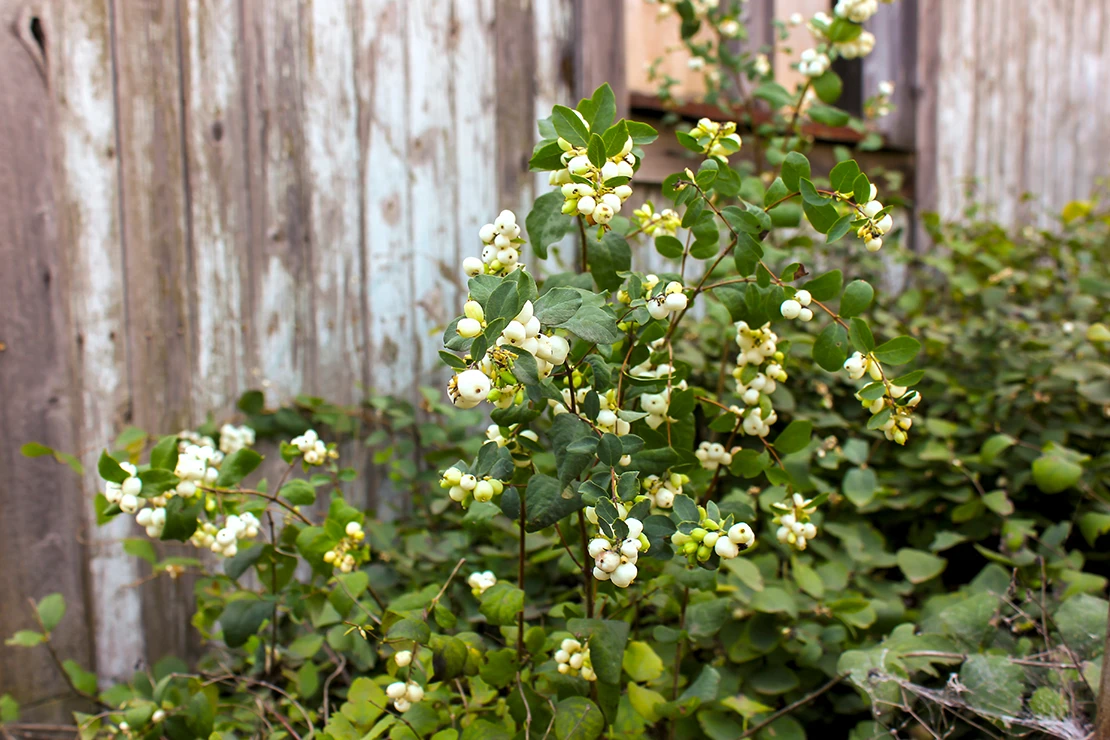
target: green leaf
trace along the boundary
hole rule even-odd
[[[1018,440],[1007,434],[998,434],[988,437],[979,449],[979,462],[985,465],[993,465],[998,456],[1014,445],[1018,444]]]
[[[552,122],[558,135],[573,145],[579,147],[587,147],[590,133],[586,125],[573,110],[561,105],[555,105],[552,114]]]
[[[860,169],[855,160],[846,160],[839,163],[833,167],[829,174],[830,185],[833,190],[842,194],[849,195],[852,193],[855,180],[860,175]]]
[[[511,321],[520,311],[524,304],[525,300],[521,295],[516,284],[505,278],[502,283],[492,292],[483,306],[486,322],[491,323],[497,319],[503,319],[507,322]]]
[[[98,473],[102,479],[111,482],[121,484],[131,475],[120,467],[119,463],[104,450],[99,458],[97,467]]]
[[[851,119],[851,115],[842,110],[826,105],[811,105],[807,111],[808,116],[814,121],[821,124],[833,127],[839,127],[847,125]]]
[[[629,701],[633,709],[641,716],[653,724],[660,719],[657,709],[659,705],[667,703],[662,695],[655,691],[642,687],[635,683],[628,683],[627,688]]]
[[[799,190],[802,196],[804,203],[814,206],[822,206],[831,205],[829,197],[818,192],[813,183],[807,178],[802,178],[799,182]]]
[[[650,144],[658,138],[658,132],[651,126],[645,123],[634,121],[626,121],[628,132],[633,139],[635,145],[640,146]]]
[[[819,301],[827,301],[836,298],[840,293],[843,282],[843,276],[841,270],[832,270],[821,275],[805,283],[803,287],[810,292],[813,298]]]
[[[526,500],[526,532],[536,532],[551,526],[584,506],[581,496],[571,485],[563,485],[558,479],[542,474],[538,474],[529,479],[525,494]],[[593,453],[587,453],[591,458]]]
[[[1016,716],[1022,712],[1025,669],[1003,656],[972,655],[963,664],[958,675],[966,691],[962,697],[970,706],[989,715]]]
[[[162,437],[151,451],[150,462],[151,467],[164,470],[175,471],[179,455],[178,450],[178,439],[176,435]]]
[[[505,582],[499,582],[484,592],[480,598],[480,610],[490,623],[496,625],[512,625],[523,608],[525,593],[517,587]]]
[[[0,723],[8,723],[17,722],[20,717],[20,712],[19,705],[10,694],[0,695]]]
[[[826,243],[831,244],[837,241],[847,234],[851,229],[854,218],[852,214],[848,213],[841,216],[833,223],[826,235]]]
[[[562,700],[557,704],[554,722],[556,737],[560,740],[593,740],[600,737],[605,728],[605,719],[600,709],[589,699],[579,696],[573,696]]]
[[[812,79],[812,85],[819,99],[824,102],[831,104],[836,102],[840,98],[843,88],[843,84],[841,79],[837,73],[830,68],[825,73],[818,77]]]
[[[773,443],[774,448],[782,455],[787,455],[802,450],[809,444],[812,433],[813,425],[811,421],[795,420],[788,425],[775,439]]]
[[[35,458],[54,455],[54,450],[51,448],[36,442],[29,442],[21,446],[20,450],[22,455],[29,458]]]
[[[148,498],[158,495],[176,487],[180,480],[172,471],[153,467],[146,470],[139,471],[138,476],[143,485],[141,495]]]
[[[242,646],[250,637],[257,633],[263,622],[271,616],[273,611],[273,604],[265,600],[253,599],[242,599],[228,603],[219,619],[223,630],[224,642],[230,647],[234,648]]]
[[[227,456],[222,462],[216,483],[216,487],[225,488],[235,486],[260,465],[263,459],[262,455],[250,448],[243,448]]]
[[[737,236],[737,242],[734,252],[734,260],[737,270],[741,276],[752,276],[764,254],[761,244],[749,234],[740,232]]]
[[[1033,480],[1041,491],[1048,494],[1059,493],[1076,485],[1082,477],[1083,469],[1081,465],[1056,453],[1048,453],[1034,460],[1031,468]]]
[[[908,336],[898,336],[875,348],[874,355],[880,362],[892,365],[900,365],[910,362],[922,348],[918,340]]]
[[[624,336],[617,328],[616,318],[603,309],[594,306],[582,305],[573,317],[561,326],[585,341],[602,345],[613,344]]]
[[[655,238],[655,247],[659,254],[669,259],[677,259],[681,257],[685,248],[682,242],[670,235],[660,235]]]
[[[573,230],[575,219],[562,213],[561,209],[565,200],[560,191],[555,190],[545,193],[536,199],[531,210],[526,217],[525,224],[529,241],[533,251],[540,259],[548,259],[548,247],[560,241]]]
[[[196,531],[198,519],[202,511],[202,496],[187,502],[183,497],[172,497],[165,507],[166,515],[166,522],[160,540],[187,541]]]
[[[1108,604],[1106,600],[1087,594],[1079,594],[1066,599],[1056,612],[1053,619],[1062,637],[1069,648],[1081,656],[1095,656],[1101,651],[1106,636],[1108,616]]]
[[[713,667],[709,665],[704,665],[698,676],[683,692],[679,698],[679,702],[694,698],[698,699],[703,704],[717,700],[720,683],[720,673]]]
[[[839,218],[839,215],[836,209],[830,202],[823,205],[816,205],[808,201],[803,203],[803,210],[810,223],[819,233],[826,234],[835,226]]]
[[[291,504],[295,506],[304,506],[313,504],[316,499],[316,492],[312,485],[307,481],[302,479],[294,479],[283,485],[280,490],[279,495],[284,498]]]
[[[839,310],[840,315],[844,318],[848,318],[859,315],[871,305],[874,297],[874,290],[870,284],[862,280],[855,280],[847,286],[842,297]]]
[[[98,686],[96,674],[85,670],[74,660],[65,660],[63,663],[63,669],[74,686],[80,691],[90,695],[96,695]]]
[[[606,163],[606,154],[604,142],[601,136],[594,132],[590,137],[587,149],[587,155],[591,163],[596,167],[600,168]]]
[[[382,714],[389,701],[381,687],[370,678],[366,677],[359,677],[354,679],[347,693],[347,700],[340,708],[340,713],[355,725],[361,728],[369,728]]]
[[[595,89],[590,98],[580,101],[577,108],[590,123],[590,128],[595,131],[604,131],[613,125],[616,113],[616,105],[615,94],[607,81]]]
[[[1110,514],[1095,512],[1088,512],[1079,516],[1078,525],[1080,530],[1085,540],[1093,547],[1100,536],[1110,531]]]
[[[664,670],[663,661],[648,643],[640,641],[630,641],[623,655],[622,664],[623,669],[634,681],[643,683],[653,681],[661,677]]]
[[[842,490],[846,498],[856,506],[862,508],[871,502],[874,498],[877,485],[877,476],[872,468],[853,468],[846,473],[842,485]]]
[[[835,372],[841,369],[847,357],[848,337],[843,327],[836,323],[830,323],[819,335],[813,346],[813,359],[820,367],[830,372]]]
[[[946,567],[948,561],[943,558],[924,551],[907,548],[902,548],[896,553],[897,563],[904,575],[911,583],[918,584],[929,580],[939,575]]]
[[[600,683],[615,685],[620,683],[622,662],[630,629],[628,623],[617,620],[579,619],[569,619],[566,628],[581,640],[588,640],[591,653],[591,661]]]
[[[620,287],[623,280],[620,273],[624,273],[631,269],[631,250],[625,238],[614,231],[609,231],[599,240],[589,236],[587,240],[587,247],[590,269],[599,289],[612,291]]]
[[[43,643],[47,638],[41,633],[28,630],[19,630],[11,637],[5,640],[5,645],[9,646],[24,647],[33,647]]]
[[[130,538],[123,541],[123,549],[126,554],[139,558],[153,565],[157,562],[158,558],[153,544],[151,540],[143,538]]]
[[[800,188],[800,181],[804,179],[809,180],[811,172],[810,162],[804,155],[798,152],[790,152],[783,161],[781,172],[781,178],[790,193],[798,192]]]
[[[795,580],[799,587],[813,598],[820,599],[824,596],[824,581],[817,572],[812,567],[805,563],[800,561],[795,561],[792,566],[791,570]]]
[[[866,321],[857,317],[853,317],[850,321],[849,338],[854,348],[858,351],[865,353],[869,352],[874,349],[875,345],[873,336],[870,328]]]
[[[54,593],[45,597],[38,602],[36,609],[40,620],[46,632],[52,632],[64,616],[66,609],[66,605],[64,597],[59,593]]]
[[[561,324],[570,319],[577,311],[582,303],[582,296],[576,289],[556,287],[541,295],[534,305],[534,315],[544,325],[552,326]]]

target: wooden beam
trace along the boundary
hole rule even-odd
[[[498,0],[495,5],[494,46],[491,50],[494,56],[496,86],[495,105],[497,160],[497,198],[502,207],[517,211],[521,220],[531,199],[534,177],[528,170],[528,162],[537,136],[533,107],[524,103],[535,100],[536,93],[536,58],[535,17],[532,0]],[[464,243],[472,243],[463,233]]]
[[[629,109],[627,77],[624,44],[624,4],[617,1],[601,3],[596,0],[574,0],[574,36],[575,40],[574,91],[577,98],[587,97],[601,84],[608,82],[614,91],[617,103],[617,118],[626,117]]]
[[[917,10],[918,42],[913,80],[914,120],[914,149],[917,161],[914,185],[914,229],[911,245],[915,251],[924,251],[930,241],[921,219],[921,213],[938,210],[937,163],[938,94],[942,19],[942,0],[919,0]]]
[[[20,453],[21,445],[33,441],[70,453],[79,449],[73,421],[78,403],[73,382],[70,347],[73,329],[67,306],[66,260],[58,226],[59,211],[50,167],[57,149],[51,135],[52,114],[47,65],[54,63],[55,48],[49,35],[36,36],[32,21],[42,33],[42,18],[22,12],[23,2],[0,0],[0,112],[0,284],[0,444],[0,550],[1,636],[5,638],[20,629],[38,630],[30,601],[59,591],[67,602],[67,613],[51,639],[58,654],[94,671],[94,631],[85,596],[89,588],[85,548],[80,534],[87,502],[75,474],[49,457],[27,458]],[[72,696],[45,649],[0,645],[0,695],[9,692],[25,707],[25,719],[64,722],[70,710],[89,708]]]
[[[867,22],[867,28],[876,36],[876,45],[872,53],[862,60],[862,91],[864,100],[877,94],[880,83],[890,81],[896,85],[892,99],[895,109],[890,115],[878,120],[877,127],[887,147],[905,151],[913,150],[915,143],[917,86],[916,71],[918,60],[918,0],[901,0],[893,4],[881,4],[878,12]]]

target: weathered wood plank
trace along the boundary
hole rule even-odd
[[[405,29],[406,5],[402,0],[364,0],[360,4],[357,31],[357,87],[360,114],[358,135],[361,154],[362,212],[367,283],[364,287],[368,316],[366,323],[371,388],[378,392],[410,394],[414,359],[412,315],[399,307],[412,306],[412,251],[409,247],[411,209],[407,183],[408,135],[408,91]]]
[[[53,99],[52,121],[57,148],[53,164],[67,287],[66,301],[73,324],[67,339],[77,401],[73,422],[76,431],[74,448],[88,471],[79,486],[69,482],[66,488],[79,490],[73,508],[82,512],[89,571],[88,599],[98,672],[104,681],[129,677],[144,654],[140,593],[129,586],[141,575],[136,559],[123,553],[119,540],[132,532],[132,524],[122,517],[106,527],[96,527],[91,498],[101,485],[94,466],[100,450],[113,439],[129,409],[123,252],[120,241],[120,212],[112,61],[110,0],[54,1],[48,7],[44,21],[48,50],[48,73]]]
[[[33,440],[68,452],[78,449],[73,417],[78,414],[79,399],[73,391],[72,327],[66,300],[68,272],[59,215],[67,203],[55,196],[50,165],[56,144],[51,134],[51,100],[44,63],[60,50],[52,45],[39,49],[19,2],[1,0],[0,7],[0,70],[0,162],[0,301],[0,310],[5,318],[0,333],[0,468],[5,471],[0,488],[0,563],[0,587],[5,599],[0,614],[0,633],[6,637],[19,629],[37,629],[29,599],[39,599],[52,592],[61,592],[69,605],[64,625],[52,635],[59,653],[88,667],[95,666],[93,621],[85,600],[89,577],[80,533],[85,507],[72,473],[49,458],[27,459],[19,453],[22,444]],[[44,650],[0,646],[0,694],[8,692],[27,706],[28,719],[59,720],[84,703],[75,701]]]
[[[891,114],[879,120],[877,126],[887,147],[908,151],[913,149],[915,136],[914,72],[917,60],[918,28],[918,0],[902,0],[891,5],[880,5],[879,10],[866,25],[877,38],[876,48],[862,60],[862,76],[863,96],[864,100],[877,94],[880,83],[891,80],[895,86],[895,92],[891,99],[895,108]]]
[[[918,0],[916,22],[918,33],[916,63],[912,80],[915,105],[915,144],[916,164],[913,183],[915,214],[938,211],[938,170],[937,166],[939,89],[937,78],[940,66],[942,15],[944,8],[943,0]],[[921,220],[917,219],[911,242],[915,251],[921,252],[928,248],[930,240]]]
[[[617,103],[617,118],[626,117],[628,112],[628,85],[627,81],[624,26],[625,8],[623,2],[611,2],[603,5],[587,0],[574,0],[574,93],[577,98],[588,97],[596,87],[608,82],[614,90]]]
[[[977,120],[976,68],[977,50],[975,44],[976,4],[946,2],[941,17],[939,63],[936,70],[936,78],[938,87],[937,100],[943,102],[938,111],[936,160],[938,189],[937,209],[943,218],[954,219],[962,212],[965,201],[964,189],[974,155],[974,133]]]
[[[257,363],[250,369],[250,385],[264,388],[269,404],[287,399],[304,389],[310,378],[310,343],[313,324],[308,216],[309,194],[306,183],[302,121],[302,68],[299,57],[302,46],[298,5],[282,2],[264,8],[262,3],[242,2],[245,66],[250,202],[250,283],[243,288],[250,302],[246,315],[251,352]]]
[[[156,432],[186,427],[194,420],[193,383],[196,364],[196,274],[191,252],[187,168],[184,146],[179,8],[177,2],[114,0],[113,30],[120,167],[121,228],[124,253],[128,359],[131,397],[131,421],[140,428]],[[199,636],[189,623],[191,587],[187,580],[160,579],[143,589],[143,614],[146,627],[146,655],[152,662],[166,655],[187,656],[199,645]]]
[[[252,361],[244,331],[244,309],[249,308],[244,289],[250,269],[250,246],[245,96],[241,52],[242,31],[238,0],[184,0],[181,15],[185,150],[188,168],[191,244],[198,295],[194,335],[196,376],[203,380],[193,385],[193,406],[197,413],[227,412],[248,383],[247,371]]]
[[[364,277],[361,249],[360,157],[351,9],[346,0],[320,0],[303,7],[300,60],[303,67],[303,103],[306,171],[310,213],[309,238],[311,255],[314,323],[312,340],[313,376],[305,391],[322,394],[339,403],[349,403],[361,396],[358,387],[367,381],[363,360],[363,311],[361,293]]]
[[[458,173],[452,150],[456,145],[453,110],[458,96],[471,93],[463,87],[443,87],[455,71],[452,60],[457,51],[458,38],[453,7],[451,0],[429,0],[408,5],[406,16],[408,87],[408,152],[410,227],[409,242],[404,248],[412,252],[411,279],[414,291],[413,302],[407,309],[413,317],[413,332],[409,340],[414,348],[415,368],[410,383],[438,385],[445,374],[438,358],[442,328],[461,307],[460,241],[455,213],[460,188],[473,173]]]
[[[495,70],[495,86],[484,92],[488,96],[495,128],[497,172],[497,202],[504,208],[512,209],[522,220],[535,196],[535,179],[528,170],[528,162],[536,139],[535,116],[532,106],[521,102],[535,100],[537,83],[537,52],[534,34],[535,16],[532,0],[499,0],[496,4],[492,43],[486,43],[481,33],[468,32],[468,21],[483,25],[482,18],[472,19],[460,15],[460,32],[475,39],[482,45],[469,50],[465,43],[460,47],[470,63],[482,65],[492,62]],[[477,242],[463,229],[462,234],[464,251]]]

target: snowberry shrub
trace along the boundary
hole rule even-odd
[[[863,316],[875,295],[870,285],[833,270],[812,278],[804,264],[776,259],[781,230],[799,227],[800,215],[831,244],[854,232],[843,250],[877,251],[894,224],[871,179],[848,159],[823,179],[812,174],[796,124],[806,102],[807,81],[787,125],[763,132],[762,152],[782,155],[764,178],[734,160],[744,144],[736,122],[704,119],[677,138],[698,157],[663,183],[669,207],[624,207],[636,194],[636,172],[657,131],[642,122],[615,120],[616,102],[607,84],[572,109],[558,105],[541,125],[531,169],[549,172],[552,191],[539,197],[522,224],[511,210],[492,214],[460,269],[468,280],[468,298],[445,330],[442,360],[453,370],[445,395],[456,408],[490,415],[485,443],[441,465],[436,500],[414,487],[427,515],[464,525],[443,535],[456,550],[468,532],[499,532],[490,542],[517,546],[469,553],[446,574],[420,566],[436,560],[438,546],[427,532],[392,550],[390,526],[369,519],[341,493],[357,472],[340,466],[337,439],[326,441],[298,415],[262,414],[260,395],[245,396],[240,408],[286,435],[278,481],[244,485],[264,459],[253,447],[256,427],[226,427],[163,436],[141,463],[142,439],[126,461],[104,453],[97,468],[106,485],[96,505],[101,520],[133,516],[152,538],[182,541],[224,560],[223,573],[198,580],[196,627],[224,644],[192,673],[178,664],[158,666],[142,685],[99,695],[106,712],[83,720],[86,734],[186,738],[280,726],[291,736],[465,738],[642,736],[644,732],[699,735],[723,680],[733,681],[717,667],[729,646],[705,642],[723,625],[728,602],[714,597],[721,567],[754,587],[761,571],[745,559],[765,551],[802,572],[794,557],[821,541],[826,493],[818,493],[793,461],[811,447],[812,421],[790,416],[793,321],[821,323],[808,356],[849,384],[871,416],[866,426],[898,445],[908,441],[921,373],[897,374],[921,346],[908,335],[877,342]],[[687,360],[699,317],[727,334],[716,378],[695,373]],[[672,270],[649,274],[631,270],[631,250],[653,248],[672,262]],[[756,732],[772,709],[758,703],[735,707],[743,733]],[[554,565],[546,589],[528,577],[546,562]],[[344,411],[317,410],[316,417],[344,429]],[[855,603],[827,612],[851,626]],[[185,559],[163,565],[174,575],[203,561]],[[739,34],[721,13],[708,14],[728,36]],[[839,17],[834,23],[860,34],[858,20]],[[91,698],[96,688],[71,677],[76,690]],[[559,581],[567,568],[578,573],[575,588]],[[265,694],[263,710],[249,712],[250,698]],[[254,589],[239,580],[252,568],[258,580]],[[759,508],[737,480],[760,492]]]

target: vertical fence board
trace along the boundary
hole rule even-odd
[[[21,444],[33,441],[68,451],[77,449],[71,418],[76,406],[68,353],[71,332],[65,298],[67,287],[63,244],[59,241],[58,214],[49,164],[53,150],[50,96],[44,69],[36,63],[31,29],[14,25],[19,18],[18,3],[0,0],[0,22],[5,30],[0,39],[0,109],[7,113],[0,117],[0,285],[0,312],[5,317],[0,332],[0,467],[4,472],[0,490],[3,512],[0,523],[0,589],[5,601],[0,613],[0,632],[5,638],[21,628],[38,630],[28,598],[39,599],[52,592],[61,592],[69,606],[63,625],[52,634],[57,652],[90,668],[94,665],[92,621],[85,606],[87,572],[84,549],[77,535],[83,524],[84,499],[70,471],[47,457],[29,460],[20,454]],[[11,692],[27,706],[27,717],[57,721],[85,703],[75,702],[44,650],[0,646],[1,661],[14,669],[0,671],[0,694]]]
[[[415,302],[406,309],[412,313],[414,330],[410,339],[415,349],[415,370],[413,378],[419,384],[435,383],[441,376],[437,352],[441,345],[440,330],[460,308],[459,236],[454,211],[457,205],[460,181],[453,152],[456,142],[454,128],[454,110],[457,95],[472,93],[465,86],[448,84],[453,71],[452,58],[457,51],[457,30],[450,0],[428,0],[409,4],[407,10],[407,63],[409,79],[408,143],[409,194],[411,213],[409,250],[413,252],[411,275]]]
[[[312,258],[314,321],[314,378],[308,389],[341,403],[350,403],[360,395],[358,388],[364,381],[362,357],[362,257],[360,251],[360,168],[357,123],[357,101],[354,85],[354,51],[352,47],[352,21],[347,0],[319,0],[304,7],[306,15],[302,20],[301,61],[304,70],[303,105],[307,185],[310,195],[309,239]]]
[[[574,72],[574,92],[577,97],[588,97],[595,88],[607,82],[613,87],[617,103],[617,118],[626,117],[628,112],[628,95],[624,27],[625,5],[621,2],[612,2],[605,5],[603,9],[596,3],[585,0],[575,0],[574,9],[575,49]]]
[[[260,3],[241,0],[244,32],[249,179],[251,196],[250,257],[251,272],[246,290],[250,307],[247,317],[253,356],[257,358],[257,366],[250,369],[251,386],[262,386],[270,403],[289,398],[304,389],[309,379],[309,340],[313,319],[311,308],[311,269],[307,225],[308,194],[303,164],[302,97],[300,22],[297,4],[279,3],[265,7]]]
[[[408,182],[408,83],[405,28],[407,13],[412,11],[403,0],[361,0],[356,61],[360,115],[359,128],[363,190],[362,215],[365,233],[364,257],[368,282],[363,288],[367,295],[370,386],[378,392],[412,396],[411,384],[415,362],[412,313],[401,308],[412,305],[412,284],[409,276],[414,258],[409,239],[411,214]]]
[[[87,543],[89,579],[88,598],[98,674],[105,680],[128,678],[144,654],[140,593],[129,585],[139,579],[138,560],[124,553],[119,541],[133,529],[123,517],[104,527],[96,527],[91,498],[100,485],[95,465],[98,453],[122,427],[128,406],[128,382],[123,257],[121,244],[116,125],[113,90],[110,0],[53,0],[45,20],[50,62],[47,66],[54,105],[56,198],[66,271],[67,303],[72,321],[68,349],[78,399],[73,452],[77,452],[87,472],[74,494],[73,508],[84,513],[81,535]],[[73,491],[72,479],[65,486]]]
[[[186,427],[194,418],[192,399],[196,313],[195,275],[189,241],[187,174],[183,145],[179,10],[177,2],[115,0],[113,36],[115,59],[125,280],[128,354],[133,423],[146,430],[163,431]],[[189,623],[191,588],[186,580],[159,579],[143,589],[143,606],[148,658],[153,661],[165,655],[188,655],[200,639]]]
[[[519,100],[531,100],[532,67],[528,53],[529,39],[521,22],[510,28],[501,27],[501,13],[519,2],[528,5],[528,0],[511,0],[499,3],[496,20],[493,0],[456,0],[454,23],[457,35],[454,49],[452,83],[456,89],[453,108],[455,141],[453,157],[459,181],[455,213],[457,222],[458,260],[450,266],[455,280],[462,284],[465,280],[461,266],[463,257],[480,255],[481,244],[478,234],[481,226],[492,221],[502,209],[513,210],[522,226],[528,212],[517,205],[530,194],[527,160],[531,153],[531,133],[534,129],[529,106],[519,106]],[[502,46],[516,47],[517,63],[524,71],[525,81],[518,81],[516,87],[501,88],[501,82],[505,80],[498,55],[503,52]],[[516,6],[515,12],[531,22],[529,9]],[[451,317],[461,311],[461,305],[449,307]],[[521,258],[527,263],[530,256],[526,253]],[[460,284],[460,299],[466,289]],[[509,35],[519,37],[514,44]]]
[[[246,368],[252,363],[244,337],[244,282],[249,272],[249,215],[243,75],[239,53],[241,37],[239,0],[185,0],[183,7],[182,38],[185,153],[187,159],[192,250],[198,295],[194,334],[196,378],[192,394],[195,415],[227,410],[247,384]]]
[[[481,48],[469,49],[463,43],[460,63],[475,63],[481,65],[493,60],[495,67],[495,86],[482,92],[491,99],[485,102],[496,131],[497,167],[497,200],[501,207],[514,210],[522,222],[535,195],[535,179],[527,168],[536,137],[535,116],[531,106],[520,103],[536,99],[537,75],[537,46],[534,34],[535,14],[532,0],[500,0],[496,5],[496,16],[492,39],[488,42],[468,29],[467,16],[460,17],[462,32],[483,42]],[[464,229],[462,235],[465,255],[477,242]]]

